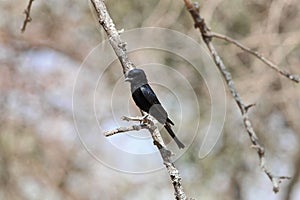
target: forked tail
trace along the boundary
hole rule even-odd
[[[177,138],[175,134],[171,128],[170,124],[166,123],[164,126],[168,132],[169,134],[174,140],[179,148],[182,149],[186,146]]]

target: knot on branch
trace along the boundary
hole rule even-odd
[[[187,7],[194,20],[194,27],[199,29],[205,42],[210,42],[212,39],[211,29],[206,25],[205,21],[200,15],[200,6],[198,2],[194,2],[193,4],[189,1],[185,1]]]
[[[258,145],[258,141],[256,141],[257,144],[256,145],[252,145],[252,148],[256,150],[260,158],[264,157],[265,151],[264,147],[259,144]]]
[[[294,74],[290,75],[289,74],[288,78],[296,82],[296,83],[300,83],[300,79],[299,75],[292,75]]]
[[[124,52],[125,50],[126,52],[126,47],[127,43],[125,42],[120,42],[119,44],[118,42],[118,47],[122,48]]]

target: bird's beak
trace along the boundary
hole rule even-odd
[[[126,77],[125,80],[125,82],[131,82],[132,80],[132,78],[130,78]]]

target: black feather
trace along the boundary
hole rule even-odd
[[[171,128],[172,127],[170,126],[175,124],[168,118],[168,114],[159,101],[156,95],[148,83],[146,76],[143,70],[139,69],[133,69],[128,72],[127,76],[127,80],[129,80],[131,84],[131,90],[133,99],[137,106],[142,110],[150,114],[162,124],[163,124],[166,129],[170,135],[175,141],[179,148],[184,148],[184,144],[180,142]]]
[[[171,127],[167,122],[164,126],[170,135],[174,140],[179,148],[182,149],[186,146],[177,138],[175,134],[171,128]]]

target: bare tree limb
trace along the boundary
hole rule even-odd
[[[190,13],[195,23],[195,28],[198,28],[202,36],[203,40],[207,46],[210,53],[216,65],[225,79],[227,86],[233,98],[236,102],[241,112],[243,119],[243,123],[246,130],[250,138],[253,147],[256,151],[258,155],[261,169],[262,169],[271,181],[273,186],[273,190],[276,194],[279,190],[279,185],[283,179],[288,179],[291,177],[283,176],[276,176],[267,168],[265,158],[265,152],[264,148],[260,143],[258,138],[252,126],[252,124],[248,116],[248,108],[253,105],[246,106],[243,102],[238,92],[235,87],[231,74],[227,69],[222,60],[219,56],[212,43],[213,34],[210,29],[206,24],[204,19],[200,15],[199,8],[198,4],[194,4],[189,0],[184,0],[186,7]],[[287,77],[295,81],[293,78]]]
[[[21,28],[21,32],[23,33],[26,29],[27,24],[32,21],[32,19],[30,15],[32,5],[34,0],[29,0],[27,7],[24,11],[25,17],[23,24]]]
[[[258,52],[256,51],[254,51],[249,48],[245,46],[239,42],[229,37],[218,33],[212,32],[209,33],[211,34],[210,36],[215,38],[224,40],[235,45],[244,51],[254,56],[263,62],[268,66],[280,74],[293,81],[297,83],[299,83],[300,81],[299,75],[294,75],[282,70],[275,64],[273,62],[266,58]]]
[[[135,125],[128,127],[120,127],[114,130],[108,131],[107,130],[104,134],[106,137],[114,135],[120,133],[132,131],[138,131],[144,128],[145,128],[143,124],[139,124],[141,125]]]
[[[126,49],[126,43],[122,42],[119,34],[121,34],[117,30],[107,10],[103,0],[91,0],[97,14],[99,23],[104,29],[107,34],[109,41],[120,61],[122,66],[124,75],[126,76],[127,72],[135,67],[133,63],[129,60],[128,55]],[[176,200],[185,200],[187,199],[182,186],[181,182],[181,178],[179,172],[176,168],[171,160],[171,156],[172,154],[166,147],[159,131],[156,125],[157,121],[151,116],[147,116],[146,119],[144,116],[143,120],[147,122],[144,124],[150,132],[155,144],[158,148],[164,162],[164,164],[168,172],[174,188],[174,192]],[[124,128],[120,128],[114,131],[109,132],[108,135],[112,135],[120,132],[124,132],[127,130],[132,130],[136,128],[142,126],[136,126],[134,127]],[[131,119],[127,117],[122,119],[129,120]]]
[[[137,121],[142,122],[142,124],[130,126],[131,127],[121,127],[114,130],[108,131],[104,133],[106,137],[108,137],[118,133],[122,133],[135,130],[137,131],[142,129],[146,129],[150,132],[154,142],[154,145],[156,145],[159,151],[164,162],[164,164],[168,172],[172,182],[175,192],[174,194],[177,200],[186,200],[187,198],[183,190],[183,187],[181,181],[181,177],[178,170],[175,166],[171,160],[172,152],[169,150],[167,148],[156,125],[158,123],[156,119],[149,115],[146,115],[146,117],[125,117],[127,116],[122,117],[123,120],[128,121]]]
[[[90,0],[93,5],[97,13],[99,23],[104,29],[107,34],[108,38],[109,41],[120,61],[122,66],[124,75],[131,69],[135,68],[134,64],[129,60],[126,48],[126,43],[121,40],[120,35],[120,31],[117,31],[114,24],[112,19],[109,14],[103,0]]]

